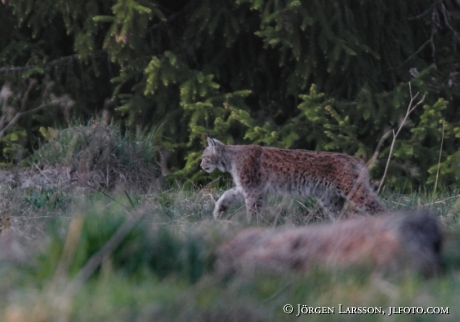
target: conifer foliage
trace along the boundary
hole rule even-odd
[[[383,134],[399,127],[411,98],[408,82],[413,93],[426,94],[423,104],[411,114],[394,144],[387,180],[395,184],[459,184],[460,176],[456,170],[459,158],[460,118],[457,107],[460,103],[460,3],[456,0],[383,1],[347,0],[302,1],[294,0],[221,0],[112,0],[108,1],[86,0],[4,0],[0,6],[0,29],[3,33],[0,50],[0,78],[3,84],[26,89],[30,78],[38,82],[29,101],[51,100],[43,93],[52,81],[54,96],[67,94],[73,100],[72,114],[78,117],[93,117],[104,108],[128,131],[155,128],[155,145],[172,153],[169,162],[173,178],[200,181],[203,177],[197,166],[205,136],[212,135],[228,143],[254,143],[290,148],[331,150],[354,154],[369,161]],[[61,105],[23,118],[9,130],[32,138],[41,126],[51,126],[68,119]],[[373,170],[376,176],[381,175],[390,152],[391,134],[383,144]],[[9,146],[2,141],[2,148]]]

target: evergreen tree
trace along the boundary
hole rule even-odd
[[[454,0],[382,1],[346,0],[342,1],[254,0],[223,1],[197,0],[166,1],[140,0],[82,1],[60,0],[9,0],[0,6],[0,29],[8,32],[0,51],[1,79],[12,84],[22,84],[32,77],[38,80],[36,98],[40,99],[48,81],[53,81],[56,95],[68,94],[75,103],[73,110],[78,117],[93,117],[110,98],[113,116],[129,130],[152,128],[156,131],[155,144],[174,153],[170,161],[173,179],[188,179],[196,182],[204,178],[197,166],[206,134],[212,135],[228,143],[257,143],[289,148],[324,149],[354,154],[369,160],[383,134],[391,128],[397,128],[411,98],[407,82],[411,83],[413,93],[426,93],[424,104],[413,111],[395,143],[388,175],[394,184],[408,181],[414,185],[432,183],[457,184],[460,177],[454,174],[459,153],[460,117],[455,108],[459,103],[459,58],[460,24],[459,7]],[[390,152],[391,138],[385,141],[374,170],[374,175],[381,175]],[[32,133],[53,118],[45,117],[32,128],[18,122],[18,128]]]

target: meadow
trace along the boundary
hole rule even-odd
[[[215,249],[225,240],[248,226],[275,227],[312,225],[330,221],[313,200],[270,196],[261,214],[248,225],[244,205],[236,205],[224,219],[214,221],[212,214],[214,203],[223,190],[216,180],[202,187],[155,182],[149,177],[148,158],[153,154],[140,138],[122,139],[111,131],[102,144],[106,149],[94,146],[91,134],[102,135],[98,126],[90,128],[76,127],[71,134],[64,131],[55,135],[35,153],[30,166],[39,175],[51,177],[48,167],[71,167],[71,173],[86,174],[85,182],[57,183],[53,185],[31,185],[3,183],[0,190],[2,233],[0,240],[0,321],[7,321],[256,321],[290,321],[294,320],[363,321],[456,321],[460,315],[460,223],[460,190],[438,187],[437,191],[422,190],[403,193],[393,191],[386,186],[380,195],[390,211],[426,208],[439,215],[445,236],[441,274],[428,279],[413,273],[384,275],[362,268],[328,271],[316,270],[308,275],[296,272],[281,274],[260,273],[250,277],[238,275],[223,277],[214,272]],[[138,163],[117,158],[117,151],[127,151]],[[289,315],[282,310],[289,310],[286,304],[292,305],[293,312]],[[141,174],[134,175],[135,169],[142,169]]]

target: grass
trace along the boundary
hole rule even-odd
[[[381,307],[387,310],[389,306],[449,307],[449,315],[402,314],[393,317],[397,321],[451,320],[460,313],[457,304],[460,300],[460,227],[458,217],[459,193],[455,191],[439,193],[435,196],[428,192],[417,192],[407,195],[384,192],[383,198],[390,209],[398,210],[423,206],[437,211],[446,224],[447,238],[444,254],[444,274],[426,281],[413,274],[396,278],[379,276],[365,270],[357,271],[316,272],[307,276],[295,273],[288,273],[281,276],[262,274],[251,279],[237,276],[223,280],[213,272],[213,252],[224,239],[247,226],[244,207],[237,206],[232,209],[229,218],[218,221],[212,219],[213,201],[221,191],[207,191],[176,189],[143,194],[135,193],[111,195],[98,192],[38,191],[17,188],[13,191],[3,191],[10,202],[9,211],[3,211],[3,216],[9,216],[11,224],[7,234],[0,239],[0,257],[2,261],[0,268],[0,321],[271,321],[290,321],[297,315],[297,303],[315,307],[332,307],[337,313],[330,315],[300,315],[297,320],[357,321],[370,319],[368,315],[337,314],[339,307]],[[313,201],[271,197],[258,222],[258,226],[298,226],[325,219]],[[102,256],[101,265],[83,279],[79,277],[85,266],[115,233],[124,221],[138,215],[138,223],[119,240],[116,248]],[[294,305],[294,313],[290,315],[283,313],[282,306],[288,303]],[[373,320],[386,320],[388,316],[374,315]],[[14,250],[15,242],[22,251]]]
[[[145,192],[147,186],[152,187],[154,181],[157,188],[162,183],[157,181],[160,170],[156,162],[158,151],[154,143],[156,135],[155,131],[145,132],[139,132],[133,135],[123,135],[120,131],[118,126],[112,124],[108,125],[102,125],[97,121],[93,121],[88,126],[76,125],[61,130],[49,129],[40,129],[47,141],[27,160],[29,164],[36,166],[68,167],[72,173],[77,173],[77,179],[95,188],[116,189],[122,191],[127,187]]]
[[[0,321],[16,322],[73,321],[288,321],[296,320],[365,321],[372,319],[376,321],[455,321],[460,314],[460,231],[460,190],[439,189],[436,194],[422,190],[404,194],[384,190],[381,195],[390,210],[428,208],[439,214],[446,232],[442,274],[427,280],[415,274],[399,276],[382,276],[361,268],[325,272],[318,270],[308,275],[291,272],[281,275],[259,274],[251,278],[242,276],[221,277],[213,269],[215,249],[225,240],[248,226],[276,227],[281,226],[296,227],[329,220],[313,200],[270,196],[261,214],[251,224],[247,223],[245,205],[235,205],[221,221],[212,219],[214,203],[223,191],[219,187],[159,189],[158,169],[152,166],[156,151],[147,135],[131,138],[123,136],[113,128],[92,125],[87,127],[77,126],[59,132],[48,130],[50,138],[30,160],[30,164],[54,167],[67,166],[88,180],[90,184],[79,187],[61,185],[21,187],[4,184],[0,190],[2,234],[0,238]],[[449,314],[420,314],[376,315],[338,314],[340,303],[343,311],[348,307],[378,307],[388,311],[388,307],[449,307]],[[335,314],[296,314],[301,305],[334,308]],[[284,304],[292,304],[294,312],[290,315],[283,312]]]

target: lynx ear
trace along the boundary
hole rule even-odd
[[[208,135],[207,141],[208,139],[208,146],[212,146],[213,148],[217,148],[225,146],[225,144],[224,144],[218,140],[213,138],[209,136]]]
[[[215,145],[214,139],[208,136],[207,139],[208,146],[215,147],[216,143]]]

